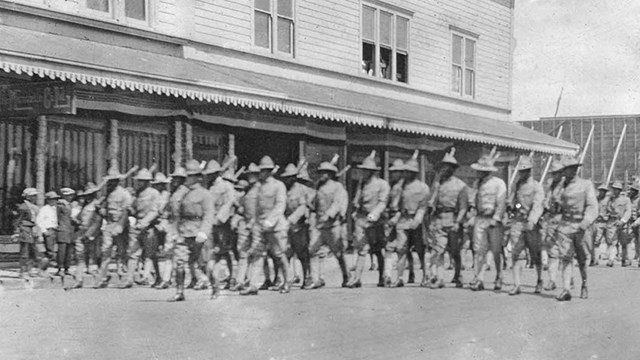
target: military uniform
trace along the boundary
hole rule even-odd
[[[98,211],[99,206],[102,200],[94,198],[84,204],[78,217],[78,229],[77,236],[75,240],[75,249],[78,262],[76,270],[76,284],[72,287],[77,288],[82,287],[82,278],[83,274],[90,265],[90,260],[93,258],[97,266],[101,267],[101,259],[99,247],[101,240],[101,234],[100,229],[102,225],[102,217]],[[79,195],[83,196],[87,196],[98,191],[94,184],[89,183],[84,192]]]
[[[595,264],[598,260],[598,253],[596,250],[603,244],[607,244],[606,235],[607,237],[607,226],[609,218],[609,210],[610,196],[606,193],[602,198],[598,199],[598,215],[596,220],[593,226],[593,239],[592,243],[594,252],[592,262]]]
[[[310,196],[309,188],[296,181],[287,191],[287,204],[285,212],[289,226],[288,231],[288,235],[291,246],[291,252],[296,255],[302,264],[304,281],[304,285],[309,286],[311,281],[310,276],[309,240],[308,207]]]
[[[129,261],[129,282],[133,281],[133,276],[135,267],[142,252],[146,245],[148,253],[145,255],[157,257],[157,246],[155,222],[159,215],[160,195],[159,191],[150,186],[138,193],[130,208],[131,216],[135,218],[135,224],[129,228],[129,240],[127,250],[127,254]]]
[[[609,258],[608,266],[613,266],[614,261],[616,254],[616,248],[619,242],[622,252],[622,258],[623,264],[626,260],[628,239],[625,226],[629,221],[631,217],[632,207],[630,199],[625,195],[621,193],[616,197],[612,197],[608,205],[608,213],[609,215],[607,223],[605,240],[606,240],[608,246]],[[619,185],[621,191],[621,184],[614,184],[614,186]]]
[[[239,290],[246,285],[245,276],[250,279],[248,275],[249,257],[253,241],[258,239],[252,238],[253,230],[257,223],[257,201],[260,184],[257,182],[250,185],[245,194],[239,200],[238,212],[240,216],[237,227],[237,247],[239,260],[238,271],[238,284],[243,285],[232,290]]]
[[[640,196],[636,194],[633,198],[630,198],[631,204],[632,209],[631,214],[629,221],[625,227],[626,232],[627,244],[634,243],[635,250],[635,254],[634,258],[638,260],[638,256],[640,253],[640,249],[638,245],[639,237],[639,230],[638,226],[634,226],[638,219],[638,214],[640,203]],[[632,262],[629,260],[628,265]]]
[[[166,259],[162,276],[163,284],[159,287],[163,288],[167,288],[172,277],[175,247],[178,239],[178,223],[180,212],[181,203],[185,195],[189,192],[189,188],[183,184],[180,184],[170,195],[169,199],[162,212],[163,216],[162,227],[165,234],[164,239],[164,243],[162,246],[163,252]]]
[[[26,200],[18,205],[17,210],[17,214],[13,223],[14,233],[13,238],[20,243],[20,261],[21,275],[24,276],[30,271],[31,266],[30,262],[34,262],[36,266],[41,266],[42,255],[37,246],[37,237],[40,231],[36,226],[35,221],[38,210],[38,206]],[[37,191],[32,188],[27,188],[23,193],[24,197],[37,195]]]
[[[75,227],[72,222],[71,215],[71,204],[64,199],[59,199],[57,206],[58,228],[57,242],[58,248],[57,254],[58,258],[57,263],[59,272],[64,269],[65,273],[68,271],[70,265],[71,251],[71,246],[73,242],[73,238],[75,231]]]

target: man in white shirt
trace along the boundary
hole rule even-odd
[[[59,197],[56,192],[51,191],[45,194],[46,204],[40,208],[35,219],[36,225],[40,230],[41,234],[44,239],[45,251],[45,257],[50,261],[56,259],[55,248],[57,240],[57,230],[58,226],[57,213],[57,204]]]

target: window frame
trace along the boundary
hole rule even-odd
[[[153,9],[156,3],[156,0],[144,0],[145,12],[145,20],[141,20],[126,16],[126,0],[107,0],[109,4],[109,12],[104,12],[92,9],[87,6],[87,0],[79,0],[80,12],[85,16],[101,20],[113,22],[121,25],[145,29],[153,28]]]
[[[291,17],[278,12],[278,0],[270,0],[270,12],[266,12],[265,10],[256,7],[255,0],[251,0],[252,13],[251,46],[255,51],[268,55],[287,58],[294,59],[296,54],[297,0],[291,0],[292,5],[291,13]],[[267,48],[260,46],[256,44],[256,11],[269,16],[269,27],[267,36],[269,40],[269,47]],[[281,18],[291,23],[290,35],[290,52],[279,51],[279,34],[278,23]]]
[[[451,26],[450,29],[450,60],[451,92],[460,97],[471,99],[475,99],[477,94],[478,49],[479,35],[468,31]],[[459,65],[454,62],[454,38],[457,36],[462,39],[461,54],[461,60]],[[467,42],[469,41],[473,42],[473,67],[467,67]],[[460,70],[460,78],[458,82],[459,91],[456,91],[453,86],[454,82],[454,77],[453,68],[457,66]],[[473,73],[471,89],[472,94],[467,94],[466,87],[468,70]]]
[[[410,59],[411,47],[411,24],[413,17],[413,13],[399,8],[395,6],[385,4],[379,1],[371,0],[360,2],[360,48],[361,52],[359,65],[364,57],[364,53],[363,44],[366,43],[374,46],[374,61],[373,68],[374,74],[370,75],[360,72],[364,76],[369,77],[373,77],[387,81],[408,85],[410,82],[411,57]],[[366,39],[363,34],[365,6],[374,10],[374,28],[373,30],[374,40]],[[391,14],[390,33],[390,40],[391,44],[382,44],[381,39],[381,16],[382,12]],[[389,49],[389,46],[391,51],[390,59],[391,61],[391,78],[383,77],[380,58],[381,52],[381,48]],[[407,21],[406,34],[406,49],[398,49],[397,43],[398,35],[397,31],[398,17]],[[397,79],[398,69],[398,54],[404,55],[406,60],[406,67],[405,80],[401,81]]]

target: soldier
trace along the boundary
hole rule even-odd
[[[296,182],[302,185],[306,193],[307,215],[305,222],[307,230],[307,238],[310,239],[310,228],[311,226],[309,213],[309,207],[315,199],[317,191],[316,190],[316,184],[310,177],[308,171],[308,162],[301,158],[298,165],[299,170],[296,176]],[[302,256],[306,258],[308,269],[309,284],[311,286],[311,281],[310,260],[311,256],[309,252],[309,242],[307,246],[301,249]],[[325,256],[328,251],[327,247],[323,245],[323,251],[319,252]],[[295,281],[295,269],[294,262],[292,261],[293,272],[294,276],[294,283]],[[293,259],[297,258],[302,262],[299,256],[295,255]],[[320,266],[322,267],[324,261],[320,261]],[[319,272],[322,273],[322,268]]]
[[[74,232],[74,226],[72,222],[71,213],[72,210],[71,205],[76,193],[73,189],[64,187],[60,190],[62,197],[57,204],[57,212],[58,228],[57,232],[58,260],[58,270],[56,274],[57,276],[71,275],[69,271],[71,252],[72,239]]]
[[[346,286],[350,288],[361,288],[361,278],[365,263],[365,258],[369,251],[377,256],[379,276],[378,287],[384,287],[384,259],[382,253],[382,248],[385,244],[383,222],[382,215],[388,202],[390,188],[387,182],[378,176],[380,168],[375,162],[375,150],[357,167],[365,172],[360,182],[353,201],[354,213],[354,248],[357,252],[356,267],[353,276]]]
[[[635,251],[635,257],[638,261],[638,265],[640,268],[640,233],[639,229],[640,223],[640,217],[638,213],[640,210],[640,184],[636,179],[630,187],[629,194],[632,204],[632,216],[630,220],[630,226],[628,226],[628,236],[631,237],[634,243]]]
[[[538,223],[543,212],[544,191],[542,185],[531,177],[531,170],[533,166],[533,160],[529,157],[521,157],[517,168],[518,174],[518,180],[515,186],[514,198],[512,205],[514,213],[508,234],[508,239],[511,245],[512,251],[514,286],[508,295],[519,295],[521,291],[521,272],[527,261],[525,252],[525,248],[529,250],[532,264],[536,267],[537,281],[534,293],[538,294],[542,292],[543,285],[541,276],[542,272],[540,231]]]
[[[203,180],[202,173],[199,163],[195,160],[189,160],[186,164],[186,179],[185,184],[189,189],[180,202],[177,218],[177,236],[174,254],[176,277],[176,295],[169,301],[184,301],[185,275],[185,263],[195,264],[200,257],[203,245],[211,236],[214,216],[213,199],[210,191],[204,188],[202,184]],[[213,291],[217,291],[214,286]]]
[[[104,226],[101,250],[103,260],[100,269],[99,279],[95,288],[107,288],[110,277],[106,275],[112,259],[115,255],[115,246],[120,246],[127,243],[127,239],[128,211],[133,201],[132,195],[119,184],[123,177],[117,169],[112,167],[104,178],[106,182],[106,192],[105,197],[100,205],[100,213],[106,222]],[[133,274],[134,266],[128,270]]]
[[[462,259],[461,255],[463,238],[462,234],[468,208],[468,186],[454,174],[458,166],[455,156],[455,148],[453,148],[444,157],[438,165],[438,181],[435,186],[434,193],[430,205],[433,219],[429,225],[429,235],[428,239],[431,251],[431,264],[436,267],[434,280],[429,284],[426,275],[420,285],[425,286],[429,285],[433,288],[443,287],[444,252],[448,250],[455,269],[452,281],[458,289],[463,286],[461,275]]]
[[[291,257],[295,254],[302,264],[303,276],[304,280],[302,288],[311,286],[310,264],[309,253],[309,228],[307,220],[308,218],[308,202],[309,193],[305,186],[295,180],[299,172],[299,168],[292,164],[288,164],[283,172],[280,176],[287,189],[287,203],[285,213],[288,224],[288,236],[292,252]]]
[[[588,297],[587,284],[586,260],[589,252],[584,243],[584,232],[595,220],[598,214],[597,203],[594,186],[590,181],[580,178],[577,174],[578,167],[582,165],[576,157],[563,157],[563,164],[564,188],[561,195],[560,202],[562,217],[557,230],[557,240],[561,264],[563,284],[563,291],[555,298],[559,301],[571,301],[570,291],[573,268],[573,257],[577,256],[582,281],[581,298],[585,299]]]
[[[608,247],[608,262],[606,266],[613,267],[616,256],[616,248],[619,241],[622,248],[622,265],[626,266],[627,248],[628,243],[625,231],[625,226],[628,222],[631,216],[632,207],[630,199],[626,195],[622,194],[622,183],[616,180],[611,186],[611,197],[608,208],[609,218],[607,224],[606,235],[606,239]]]
[[[390,287],[391,283],[391,271],[395,262],[397,262],[397,255],[395,251],[395,241],[397,236],[396,225],[399,218],[399,208],[400,200],[404,183],[403,179],[404,163],[402,159],[395,159],[389,169],[389,181],[390,189],[388,203],[384,215],[384,224],[383,224],[385,240],[386,241],[384,263],[384,282],[386,287]],[[373,258],[370,260],[373,262]]]
[[[348,282],[348,273],[344,256],[344,243],[342,237],[342,219],[345,215],[348,202],[348,197],[346,191],[341,183],[335,179],[338,170],[335,165],[338,160],[338,155],[335,155],[331,162],[324,162],[319,165],[318,170],[319,177],[317,194],[309,206],[312,212],[312,225],[309,251],[311,255],[311,275],[314,281],[307,289],[318,289],[325,285],[322,272],[325,255],[321,247],[326,246],[334,255],[338,262],[343,277],[342,287],[346,287]]]
[[[155,236],[147,237],[145,239],[143,254],[143,258],[145,263],[144,268],[144,280],[148,283],[151,278],[151,268],[153,268],[155,273],[154,282],[150,284],[152,288],[156,288],[162,284],[162,274],[159,261],[160,253],[160,248],[163,248],[166,241],[166,215],[165,210],[168,205],[169,199],[171,195],[167,188],[170,181],[162,172],[157,172],[151,182],[151,186],[159,192],[157,207],[158,211],[158,216],[153,223]]]
[[[543,216],[541,234],[543,239],[542,244],[542,260],[543,266],[548,265],[549,281],[543,290],[547,291],[553,291],[557,287],[556,283],[557,273],[559,266],[559,251],[556,239],[557,228],[562,217],[560,203],[563,186],[562,180],[563,176],[562,170],[563,166],[560,161],[553,159],[549,172],[551,178],[548,184],[545,195],[544,206],[545,212]]]
[[[494,146],[490,154],[482,156],[476,163],[472,164],[471,168],[477,171],[478,177],[476,184],[477,190],[473,205],[476,210],[475,222],[473,229],[473,245],[475,249],[475,277],[470,288],[475,291],[484,290],[484,280],[485,266],[493,261],[496,269],[496,277],[494,290],[500,290],[502,285],[501,266],[503,231],[502,221],[506,208],[506,185],[502,179],[492,175],[492,172],[499,170],[493,165],[499,156]]]
[[[56,251],[58,222],[57,217],[57,204],[60,197],[55,191],[50,191],[45,194],[45,204],[39,208],[35,220],[36,226],[41,232],[39,235],[43,238],[44,246],[44,255],[47,260],[45,261],[45,265],[55,262],[57,263]]]
[[[257,196],[256,224],[253,228],[253,236],[252,245],[249,253],[252,258],[252,273],[249,286],[239,294],[244,295],[258,295],[258,290],[255,285],[258,263],[264,258],[266,250],[270,252],[278,266],[282,268],[283,281],[278,290],[283,294],[289,293],[290,290],[286,252],[288,250],[287,223],[285,216],[287,197],[287,191],[285,185],[273,177],[275,165],[269,156],[264,156],[261,160],[259,166],[260,171],[259,175],[260,185]]]
[[[171,193],[167,204],[165,205],[163,213],[163,228],[165,233],[164,242],[161,246],[165,258],[162,276],[162,283],[156,288],[161,289],[166,289],[170,286],[173,269],[175,246],[178,236],[178,223],[181,203],[186,194],[189,192],[189,189],[185,184],[187,173],[183,167],[176,167],[175,171],[170,176],[170,189]]]
[[[392,287],[403,287],[403,274],[407,264],[407,258],[412,255],[410,251],[413,244],[416,248],[421,262],[423,273],[423,280],[426,276],[427,268],[424,263],[425,249],[423,232],[422,228],[425,215],[430,194],[430,189],[425,183],[418,179],[418,175],[420,171],[417,159],[418,152],[417,150],[404,166],[403,177],[403,184],[398,207],[398,211],[391,223],[396,224],[396,237],[395,241],[388,243],[386,249],[388,253],[397,253],[397,278],[392,284],[389,279],[385,279],[385,285]],[[440,279],[439,285],[444,286],[444,282]],[[385,268],[389,265],[385,262]]]
[[[20,277],[23,278],[27,276],[27,274],[31,274],[31,269],[34,265],[43,269],[46,267],[46,260],[44,260],[36,244],[40,231],[37,227],[35,222],[38,211],[38,208],[36,204],[38,192],[35,188],[27,188],[21,193],[24,201],[18,205],[17,214],[13,223],[14,233],[11,240],[20,244]]]
[[[217,269],[221,260],[225,259],[228,265],[232,265],[232,233],[229,221],[231,217],[232,208],[235,197],[235,190],[232,184],[221,177],[221,173],[230,166],[230,160],[225,165],[223,169],[215,160],[210,160],[203,172],[206,183],[210,186],[209,190],[212,196],[214,213],[213,220],[212,235],[205,244],[205,258],[207,261],[207,276],[212,288],[212,298],[217,297]],[[229,283],[232,288],[236,286],[234,275],[231,270]]]
[[[249,265],[249,254],[253,241],[258,240],[252,237],[254,225],[256,227],[257,213],[257,201],[260,184],[258,180],[259,168],[256,164],[251,163],[245,172],[247,180],[247,185],[245,188],[245,194],[238,201],[237,213],[240,215],[238,222],[237,229],[238,268],[237,279],[237,285],[230,290],[235,291],[240,291],[247,287],[252,274],[250,270],[252,269]],[[255,257],[259,262],[261,257]]]
[[[606,246],[606,232],[609,215],[609,209],[610,197],[608,194],[609,187],[603,183],[598,188],[597,201],[598,199],[598,216],[594,224],[593,235],[593,244],[591,254],[590,266],[597,266],[600,256],[600,248],[602,245]]]
[[[76,280],[71,288],[75,289],[83,287],[83,275],[88,269],[91,258],[94,258],[96,264],[100,269],[100,258],[96,256],[100,252],[99,247],[100,228],[102,224],[102,218],[97,211],[101,200],[97,198],[97,194],[100,189],[94,183],[88,183],[84,191],[79,194],[84,200],[84,205],[81,210],[79,217],[79,230],[75,242],[75,249],[78,263],[75,276]]]

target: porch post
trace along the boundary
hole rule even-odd
[[[38,129],[38,133],[36,151],[36,188],[38,191],[38,196],[37,201],[41,207],[44,203],[45,184],[46,166],[47,140],[47,120],[46,116],[42,115],[37,117]]]

